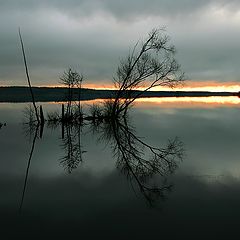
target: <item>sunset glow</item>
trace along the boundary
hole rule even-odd
[[[183,86],[175,87],[176,88],[162,87],[156,87],[151,89],[151,91],[203,91],[222,92],[239,92],[240,90],[240,82],[221,82],[212,80],[206,81],[193,81],[189,80],[184,82]],[[116,89],[112,83],[104,82],[106,83],[83,83],[83,88],[86,88],[100,90],[116,90]],[[59,83],[60,84],[34,85],[37,87],[66,87],[61,84]],[[142,90],[145,88],[138,88],[138,90]],[[8,86],[6,85],[1,85],[4,86]]]
[[[153,106],[157,106],[167,108],[206,108],[227,107],[240,107],[240,98],[238,97],[233,96],[227,97],[220,97],[213,96],[209,97],[173,97],[151,98],[141,98],[136,100],[136,106],[138,107]]]
[[[240,83],[238,82],[228,82],[208,81],[185,81],[183,86],[175,87],[177,88],[161,87],[156,87],[150,90],[155,91],[202,91],[223,92],[239,92],[240,90]],[[83,87],[87,88],[98,89],[115,89],[112,84],[84,84]],[[139,90],[143,90],[145,88],[139,88]]]

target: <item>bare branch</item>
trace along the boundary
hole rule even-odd
[[[144,92],[149,90],[157,86],[167,86],[172,88],[180,84],[184,79],[184,74],[180,70],[180,66],[174,57],[176,51],[174,46],[169,43],[170,37],[164,34],[162,29],[153,29],[148,35],[147,39],[140,44],[138,42],[134,47],[133,51],[128,55],[126,59],[121,61],[114,79],[116,87],[118,85],[118,91],[114,103],[114,114],[126,111],[130,104]],[[135,91],[142,86],[143,91],[136,95]],[[124,99],[124,102],[119,100]]]

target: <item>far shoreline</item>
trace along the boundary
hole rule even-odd
[[[240,97],[239,92],[224,92],[202,91],[148,91],[142,93],[141,98],[164,97],[210,97],[214,96],[221,97],[231,96],[235,96]],[[66,101],[67,88],[61,87],[32,87],[34,93],[35,101],[38,102],[59,102]],[[26,102],[31,102],[31,97],[30,92],[28,87],[24,86],[5,86],[0,88],[0,102],[13,102],[17,103]],[[86,100],[107,99],[114,98],[115,94],[116,94],[117,90],[103,90],[98,89],[82,88],[81,91],[81,100]],[[78,89],[74,89],[73,100],[78,100]],[[137,94],[142,91],[135,90],[133,94]]]

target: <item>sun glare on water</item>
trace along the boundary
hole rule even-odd
[[[180,108],[205,108],[226,107],[240,107],[240,98],[236,96],[219,97],[217,96],[211,96],[209,97],[168,97],[154,98],[156,97],[150,98],[141,98],[136,100],[136,106],[142,107],[153,106],[167,107]]]

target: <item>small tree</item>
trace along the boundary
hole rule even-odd
[[[169,43],[170,38],[164,34],[162,29],[153,29],[148,35],[148,37],[141,44],[137,43],[130,54],[128,55],[126,59],[122,60],[119,67],[118,67],[116,76],[114,80],[115,85],[118,89],[113,105],[113,114],[118,114],[122,112],[126,112],[128,108],[133,102],[137,98],[143,93],[157,86],[163,86],[174,87],[183,81],[183,73],[180,72],[180,66],[174,57],[176,51],[174,46]],[[141,87],[144,91],[138,92],[134,91]]]
[[[78,89],[78,101],[79,115],[80,113],[80,95],[82,84],[83,79],[83,75],[78,73],[79,72],[73,71],[70,67],[68,70],[64,72],[64,73],[60,79],[60,82],[64,84],[68,89],[67,102],[67,112],[66,110],[67,117],[71,117],[72,115],[72,104],[74,92],[73,92],[75,87],[76,88]]]

